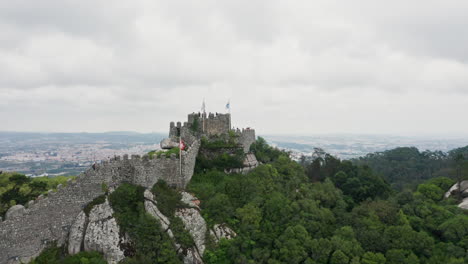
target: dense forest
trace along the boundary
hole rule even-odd
[[[455,179],[468,172],[468,146],[452,150],[447,153],[440,151],[430,151],[428,150],[421,152],[415,147],[402,147],[382,152],[372,153],[358,159],[352,161],[359,165],[367,165],[373,169],[377,173],[378,173],[397,190],[402,190],[406,188],[415,188],[420,183],[426,180],[436,177],[450,177]]]
[[[201,212],[208,225],[227,223],[238,235],[232,240],[221,240],[220,244],[208,243],[204,256],[205,263],[276,263],[367,264],[468,263],[468,214],[458,207],[455,198],[443,199],[444,193],[456,182],[457,178],[468,176],[461,168],[465,161],[456,154],[466,153],[466,148],[455,151],[459,153],[439,154],[442,158],[426,157],[427,153],[410,148],[369,155],[359,161],[343,161],[325,153],[308,162],[294,162],[286,152],[271,147],[260,137],[252,146],[251,150],[262,164],[247,174],[228,174],[224,170],[238,163],[240,153],[210,158],[201,154],[197,162],[194,175],[187,189],[200,199]],[[109,196],[120,226],[129,233],[136,242],[134,255],[125,263],[180,263],[159,224],[142,209],[143,191],[141,187],[124,184]],[[33,263],[103,263],[102,259],[93,252],[79,258],[63,255],[58,248],[50,248]],[[180,206],[178,192],[159,181],[151,190],[159,197],[158,204],[164,214],[171,215],[175,209]],[[178,238],[188,248],[193,242],[176,220],[173,227]],[[222,149],[223,145],[217,144],[213,148]],[[404,185],[405,178],[412,184]],[[433,164],[429,160],[441,161]],[[407,160],[408,155],[415,158]],[[452,163],[452,158],[459,163]]]
[[[422,263],[468,263],[468,215],[457,207],[454,199],[443,199],[443,194],[456,181],[446,177],[433,178],[420,185],[413,191],[407,190],[403,192],[394,191],[388,183],[369,166],[341,160],[329,155],[319,162],[301,165],[291,160],[286,153],[268,146],[264,140],[260,138],[251,148],[263,165],[245,175],[226,174],[218,169],[206,170],[195,174],[188,188],[200,198],[204,217],[210,224],[226,222],[239,233],[235,239],[221,243],[218,247],[211,248],[205,254],[205,263],[328,263],[332,264],[359,263],[371,264]]]

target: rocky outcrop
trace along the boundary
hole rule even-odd
[[[184,264],[203,264],[203,262],[202,258],[198,252],[195,248],[194,248],[187,249],[187,250],[183,260]]]
[[[164,149],[169,149],[174,148],[179,146],[179,144],[178,142],[173,140],[170,138],[167,138],[163,139],[160,143],[161,148]]]
[[[445,198],[449,198],[452,195],[457,195],[459,191],[462,193],[463,200],[462,201],[459,205],[458,203],[458,207],[468,210],[468,181],[462,181],[460,185],[460,189],[458,183],[454,184],[445,194],[444,196]]]
[[[5,219],[8,220],[14,218],[19,217],[25,214],[26,210],[24,206],[22,205],[15,205],[8,209],[7,213],[6,211]]]
[[[238,173],[245,174],[249,172],[260,165],[253,153],[247,153],[244,159],[242,168],[234,168],[225,170],[226,173]]]
[[[207,229],[205,221],[198,210],[194,208],[183,208],[176,211],[175,216],[180,218],[184,224],[185,228],[191,235],[194,241],[199,254],[203,255],[205,248],[205,236]]]
[[[162,227],[166,232],[170,233],[171,238],[173,237],[172,233],[169,229],[170,222],[168,218],[160,212],[156,205],[157,203],[154,198],[154,196],[151,191],[147,189],[144,193],[145,200],[145,204],[144,202],[146,212],[147,212],[159,221]]]
[[[89,218],[89,223],[86,229],[84,240],[84,250],[89,251],[94,250],[103,253],[103,254],[109,263],[117,263],[124,258],[124,253],[120,248],[121,240],[119,235],[120,231],[116,221],[113,217],[113,211],[109,204],[107,198],[105,203],[96,206],[90,211]]]
[[[183,191],[181,193],[182,198],[181,199],[182,203],[183,202],[191,207],[194,207],[199,209],[199,205],[200,203],[199,199],[187,192]]]
[[[71,256],[72,255],[79,253],[82,249],[82,244],[84,237],[86,228],[87,220],[86,214],[82,211],[77,217],[72,225],[70,229],[69,239],[68,242],[68,252]]]
[[[457,192],[458,192],[459,188],[458,182],[457,184],[456,182],[445,194],[445,198],[447,198],[453,194]],[[468,196],[468,181],[462,181],[460,185],[461,186],[460,190],[464,196]]]
[[[210,231],[210,235],[214,237],[216,243],[217,243],[223,238],[228,240],[233,238],[237,236],[237,234],[225,224],[216,224]]]

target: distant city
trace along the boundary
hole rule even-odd
[[[415,147],[422,151],[429,150],[433,151],[438,150],[446,152],[456,148],[463,147],[468,145],[468,137],[436,137],[420,136],[422,137],[410,136],[374,135],[360,135],[339,134],[335,135],[294,136],[267,135],[265,138],[271,144],[279,148],[291,151],[291,155],[294,159],[298,159],[302,155],[311,156],[315,148],[321,148],[326,152],[343,159],[351,159],[360,157],[370,153],[379,152],[400,147]]]
[[[32,177],[41,176],[76,175],[85,170],[95,162],[106,160],[115,155],[132,154],[144,154],[150,151],[160,149],[159,143],[167,134],[161,133],[110,132],[106,133],[33,133],[11,132],[0,132],[0,171],[14,171],[27,174]],[[372,135],[346,135],[318,135],[308,136],[266,135],[262,136],[272,145],[290,151],[293,159],[299,159],[302,155],[309,156],[314,152],[314,148],[319,148],[342,159],[350,159],[359,157],[370,153],[377,152],[404,146],[416,146],[420,151],[429,150],[440,150],[446,152],[452,149],[468,145],[468,138],[409,137]]]
[[[132,154],[143,154],[153,150],[159,149],[159,142],[164,138],[164,134],[154,133],[144,134],[129,132],[87,133],[31,133],[9,132],[0,132],[0,171],[14,171],[24,173],[32,177],[41,176],[76,175],[85,170],[95,162],[106,160],[115,155]]]

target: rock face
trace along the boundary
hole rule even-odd
[[[72,225],[70,229],[70,231],[68,243],[68,252],[71,256],[72,255],[79,253],[81,250],[82,243],[85,233],[86,228],[87,220],[86,214],[82,211],[77,217],[75,221]]]
[[[452,195],[453,192],[457,192],[459,188],[458,183],[455,183],[445,194],[445,198],[447,198]],[[460,185],[461,185],[461,187],[460,189],[462,193],[468,195],[468,181],[462,181]]]
[[[234,231],[224,224],[216,224],[210,232],[210,236],[211,235],[215,238],[215,242],[217,243],[223,238],[228,240],[233,238],[237,236],[237,235]]]
[[[198,210],[194,208],[185,208],[176,210],[175,216],[180,218],[184,224],[186,230],[188,230],[192,237],[194,241],[199,254],[203,255],[205,248],[205,236],[207,229],[205,221]]]
[[[120,230],[115,219],[112,217],[113,211],[109,204],[107,198],[105,203],[95,206],[91,211],[89,215],[89,223],[86,229],[84,240],[84,250],[89,251],[94,250],[103,253],[109,264],[110,263],[117,263],[123,259],[124,259],[124,253],[119,247],[122,242],[119,235]]]
[[[169,149],[173,148],[178,147],[178,144],[180,144],[176,141],[174,141],[170,138],[166,138],[164,139],[160,142],[160,145],[163,150],[164,149]]]
[[[157,204],[154,198],[154,195],[148,189],[144,191],[145,203],[145,208],[146,212],[147,212],[159,221],[162,227],[171,237],[172,239],[173,235],[172,233],[169,229],[170,222],[168,218],[160,212],[156,205]]]
[[[192,248],[188,249],[185,255],[183,260],[184,264],[203,264],[203,261],[200,255],[197,251],[196,249]]]
[[[5,219],[7,220],[18,217],[23,215],[26,211],[25,207],[22,205],[15,205],[8,209],[7,213],[6,211]]]
[[[461,186],[460,190],[462,194],[462,197],[465,197],[459,205],[458,203],[458,207],[468,210],[468,181],[462,181],[460,185]],[[454,194],[454,193],[458,192],[459,188],[459,187],[458,183],[456,183],[444,194],[445,198],[447,198]]]
[[[181,193],[182,199],[181,197],[181,201],[188,205],[192,207],[199,208],[200,201],[195,197],[191,194],[187,192],[183,191]]]

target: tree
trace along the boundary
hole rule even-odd
[[[366,252],[363,256],[361,260],[361,263],[364,264],[384,264],[386,263],[386,259],[384,255],[380,253]]]
[[[454,159],[456,166],[456,178],[458,186],[458,192],[457,197],[458,195],[458,200],[462,200],[462,196],[461,183],[463,180],[462,169],[463,163],[465,159],[463,154],[462,153],[458,153],[455,157]]]

